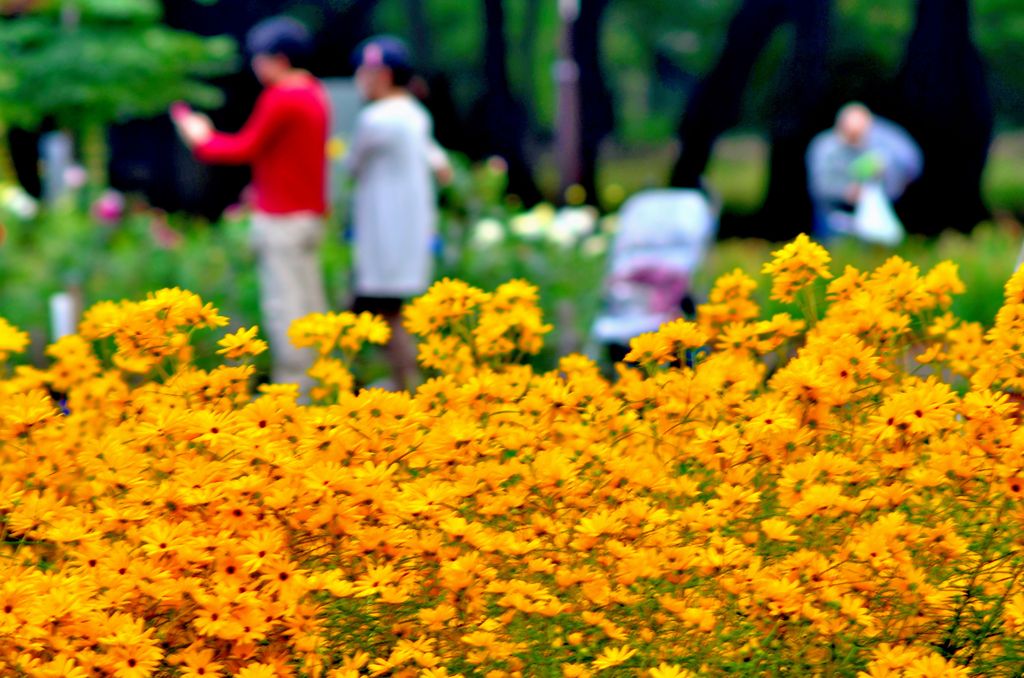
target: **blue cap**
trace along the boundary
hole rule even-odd
[[[405,43],[398,38],[386,35],[373,37],[365,41],[358,46],[353,56],[353,63],[356,68],[363,66],[382,66],[399,70],[412,70],[412,62],[409,50]]]
[[[293,18],[286,16],[274,16],[262,21],[249,30],[246,37],[246,50],[249,55],[266,54],[281,54],[293,61],[308,56],[313,47],[313,39],[309,30],[305,25]]]

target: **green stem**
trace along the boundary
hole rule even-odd
[[[8,125],[4,120],[0,119],[0,184],[13,183],[16,179],[16,174],[10,149],[8,139],[8,135],[9,129]]]
[[[102,124],[94,122],[86,122],[82,130],[82,158],[88,174],[90,191],[94,198],[106,189],[109,183],[107,169],[108,152],[106,134],[106,129]]]
[[[804,287],[801,291],[803,311],[807,322],[807,327],[808,331],[814,327],[818,322],[817,304],[816,303],[813,283]]]
[[[986,535],[981,547],[977,566],[973,571],[965,589],[965,594],[963,599],[955,612],[952,624],[939,647],[940,654],[947,659],[951,659],[962,646],[956,645],[956,635],[960,627],[963,615],[973,598],[973,591],[978,578],[983,568],[989,564],[987,558],[996,536],[999,531],[999,522],[1006,508],[1005,502],[992,522],[994,526]]]
[[[1022,572],[1022,568],[1018,566],[1004,592],[995,606],[991,614],[981,628],[976,634],[970,654],[967,658],[963,665],[969,667],[980,650],[983,643],[988,639],[989,635],[993,630],[1002,620],[1002,614],[1006,604]]]

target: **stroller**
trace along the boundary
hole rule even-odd
[[[695,189],[657,189],[640,192],[627,200],[620,211],[618,228],[611,247],[609,268],[605,279],[603,304],[592,330],[592,340],[603,346],[611,363],[619,362],[627,355],[630,340],[643,333],[657,330],[663,323],[682,317],[694,317],[695,306],[691,292],[691,275],[703,260],[717,232],[719,209],[703,191]]]

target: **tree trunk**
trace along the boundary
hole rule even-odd
[[[794,46],[777,97],[776,115],[771,126],[771,148],[769,166],[769,182],[766,197],[758,219],[764,236],[774,240],[788,240],[803,232],[811,232],[813,225],[813,211],[807,187],[806,152],[813,137],[831,124],[835,112],[824,110],[828,76],[826,62],[831,22],[831,0],[796,0],[790,3],[789,19],[795,26]]]
[[[426,0],[406,0],[406,12],[408,16],[410,33],[410,46],[417,69],[421,71],[428,68],[432,62],[431,45],[433,44],[431,36],[430,24],[425,10]]]
[[[572,199],[568,189],[578,187],[581,181],[581,116],[579,90],[580,70],[574,58],[575,52],[574,46],[576,16],[564,14],[560,11],[560,32],[558,56],[554,69],[556,89],[555,152],[560,179],[558,197],[559,201]]]
[[[509,93],[509,86],[507,72],[507,47],[505,14],[502,0],[484,0],[485,19],[484,72],[486,82],[490,90],[505,96]]]
[[[525,110],[512,94],[507,73],[507,42],[505,32],[505,17],[502,0],[484,0],[485,18],[484,74],[487,90],[478,106],[474,118],[479,120],[483,127],[483,137],[477,146],[478,155],[499,155],[508,165],[508,191],[517,196],[527,205],[537,204],[542,198],[534,180],[525,156],[524,140],[527,129]]]
[[[372,19],[375,11],[380,0],[354,0],[351,5],[344,13],[344,20],[349,28],[348,34],[356,36],[356,42],[364,37],[368,37],[372,31]]]
[[[0,119],[0,185],[17,183],[17,177],[10,148],[9,137],[10,130],[4,121]]]
[[[729,25],[722,53],[716,64],[697,86],[683,116],[679,130],[681,153],[674,167],[670,182],[672,186],[688,188],[697,187],[708,163],[714,143],[720,134],[738,122],[742,97],[755,63],[777,28],[787,19],[788,0],[745,0]]]
[[[81,128],[81,151],[83,162],[87,172],[90,199],[93,199],[109,187],[108,166],[109,159],[106,128],[101,123],[87,122]]]
[[[827,50],[832,0],[745,0],[729,25],[723,51],[717,63],[697,87],[680,126],[681,153],[672,173],[670,184],[679,187],[697,187],[706,168],[715,142],[719,135],[738,122],[743,95],[755,64],[776,30],[784,24],[793,24],[795,28],[794,46],[778,96],[777,115],[770,123],[772,142],[768,195],[758,217],[756,231],[743,235],[756,235],[773,239],[787,239],[811,226],[811,209],[806,187],[805,153],[808,143],[822,127],[823,109],[827,80]]]
[[[537,55],[536,48],[538,43],[537,36],[540,20],[541,0],[522,0],[524,4],[524,15],[520,33],[516,42],[516,52],[524,62],[523,73],[523,82],[532,83],[534,79],[534,67]]]
[[[919,0],[915,24],[897,82],[898,104],[892,116],[918,140],[924,155],[924,171],[920,180],[911,186],[898,207],[909,231],[925,234],[936,234],[947,228],[968,231],[988,214],[981,197],[981,180],[993,132],[993,109],[981,57],[972,40],[970,8],[967,0]]]
[[[601,142],[614,128],[614,111],[611,94],[606,83],[601,63],[601,30],[603,18],[611,0],[587,0],[582,2],[580,14],[573,26],[573,57],[579,69],[579,104],[581,132],[580,141],[580,183],[585,190],[588,203],[595,205],[599,203],[597,191],[597,163]]]

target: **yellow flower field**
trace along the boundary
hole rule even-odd
[[[535,373],[520,359],[539,350],[546,331],[532,286],[515,280],[490,293],[445,279],[409,307],[406,325],[421,338],[421,363],[437,375],[412,394],[352,390],[349,367],[366,344],[386,342],[388,327],[379,319],[345,313],[311,316],[292,326],[293,340],[319,350],[317,404],[301,407],[288,386],[251,393],[249,357],[267,348],[249,327],[221,339],[222,366],[207,372],[191,367],[191,336],[228,322],[192,293],[165,289],[141,301],[99,304],[88,312],[77,334],[49,347],[50,369],[2,366],[27,345],[26,336],[0,318],[0,676],[245,676],[633,676],[748,675],[897,676],[1021,675],[1024,670],[1024,435],[1012,395],[1024,389],[1024,271],[1007,282],[1005,305],[991,329],[958,321],[947,312],[952,296],[964,290],[951,263],[924,273],[895,258],[873,271],[829,271],[827,252],[802,237],[767,263],[775,295],[802,312],[763,319],[751,296],[755,283],[739,270],[720,279],[694,324],[679,320],[635,341],[628,366],[612,384],[584,356],[569,356],[551,373]]]

